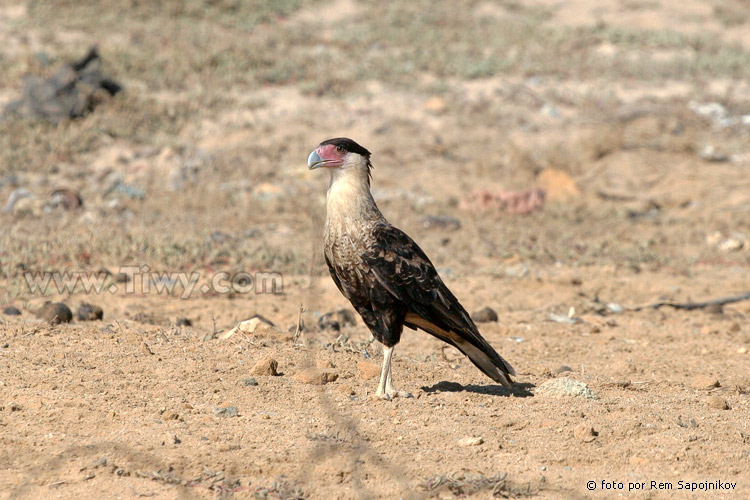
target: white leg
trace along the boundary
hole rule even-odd
[[[375,399],[387,399],[389,400],[396,397],[403,397],[407,398],[412,396],[411,394],[405,391],[399,391],[394,388],[392,382],[391,361],[394,347],[384,347],[383,356],[384,356],[380,379],[377,391],[375,395]]]
[[[387,385],[390,381],[390,367],[393,351],[393,347],[383,347],[383,361],[380,379],[376,393],[376,397],[383,399],[390,399],[387,395]]]

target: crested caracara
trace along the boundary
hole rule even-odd
[[[399,342],[403,328],[420,329],[457,348],[470,359],[472,363],[493,380],[509,387],[515,370],[490,345],[481,335],[469,315],[441,279],[427,256],[411,238],[388,222],[378,209],[370,191],[370,152],[349,138],[335,138],[323,142],[308,156],[309,169],[328,168],[331,176],[327,194],[327,209],[324,240],[324,254],[331,276],[341,292],[351,303],[377,340],[384,345],[384,359],[376,396],[385,399],[410,394],[393,389],[391,373],[391,360],[394,346]]]

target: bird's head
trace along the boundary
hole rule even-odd
[[[370,162],[370,152],[349,138],[334,138],[322,142],[308,157],[308,166],[310,170],[322,167],[341,170],[358,167],[364,167],[368,172],[372,166]]]

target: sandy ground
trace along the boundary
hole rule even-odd
[[[750,498],[750,300],[690,310],[636,307],[665,301],[683,303],[727,297],[750,291],[750,126],[750,90],[744,77],[700,73],[690,77],[616,78],[592,71],[571,55],[583,74],[537,76],[511,72],[470,79],[420,72],[412,89],[367,75],[341,96],[282,81],[245,91],[226,89],[208,105],[208,92],[189,81],[166,90],[121,72],[126,88],[147,89],[148,100],[117,98],[78,123],[34,131],[37,141],[15,141],[0,186],[3,203],[17,187],[28,187],[36,196],[1,216],[4,304],[20,308],[21,316],[0,315],[0,498],[152,498],[371,499],[534,497],[538,498]],[[381,354],[360,319],[337,330],[318,327],[320,315],[350,307],[327,275],[321,254],[326,173],[306,171],[306,156],[320,140],[347,134],[374,152],[374,195],[387,218],[413,236],[435,263],[450,288],[471,313],[489,305],[500,321],[478,324],[483,335],[519,372],[512,390],[493,384],[457,351],[420,332],[407,331],[394,354],[395,385],[414,397],[373,402]],[[545,25],[628,27],[655,34],[642,53],[668,64],[683,52],[659,47],[672,33],[714,33],[721,42],[747,46],[749,29],[740,3],[680,2],[575,2],[576,7],[536,1]],[[202,284],[218,272],[276,272],[284,280],[282,293],[170,293],[120,287],[113,293],[32,293],[24,283],[24,272],[117,270],[126,265],[147,265],[155,271],[199,272]],[[345,1],[317,10],[309,5],[281,20],[264,21],[251,36],[270,37],[277,25],[293,31],[322,17],[333,21],[360,16],[367,5]],[[84,30],[69,28],[50,35],[6,33],[4,55],[10,62],[60,41],[72,51],[87,41]],[[75,311],[85,301],[103,307],[103,320],[52,325],[34,316],[45,300],[63,301]],[[537,188],[547,189],[544,207],[524,216],[480,201],[482,194]],[[81,193],[84,206],[71,211],[44,206],[45,194],[61,185]],[[516,19],[517,5],[472,3],[472,19]],[[130,59],[111,57],[133,41],[114,27],[99,49],[115,68]],[[258,313],[276,325],[222,339],[222,333]],[[322,30],[310,54],[341,49],[341,34]],[[24,3],[0,8],[0,21],[12,27],[30,15]],[[615,42],[596,42],[596,58],[614,58],[626,36],[616,30]],[[589,398],[546,391],[555,382],[586,384]],[[152,130],[147,112],[127,114],[133,105],[150,106],[170,118]],[[253,368],[271,358],[277,362],[277,375],[255,374]],[[84,150],[70,144],[88,135],[104,136]],[[5,82],[0,101],[12,100],[20,85]],[[113,174],[125,188],[107,191]],[[452,217],[447,223],[425,224],[433,216]]]

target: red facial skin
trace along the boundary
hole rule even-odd
[[[347,151],[340,147],[338,147],[332,144],[317,147],[316,151],[322,160],[326,160],[326,163],[321,166],[328,168],[334,168],[339,167],[343,164]]]

